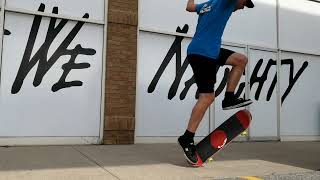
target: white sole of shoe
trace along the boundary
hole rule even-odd
[[[223,110],[227,110],[243,107],[249,105],[254,102],[251,100],[249,101],[247,101],[236,105],[223,108]]]

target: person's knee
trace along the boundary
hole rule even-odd
[[[212,104],[215,98],[215,97],[214,93],[202,93],[204,94],[200,94],[201,101],[205,104],[209,106],[211,104]]]
[[[245,68],[245,66],[246,66],[248,62],[248,58],[244,55],[239,53],[235,53],[235,54],[231,56],[229,61],[227,61],[227,64],[232,65],[234,67],[238,67]]]
[[[244,55],[240,54],[242,55],[237,56],[237,65],[244,68],[247,64],[248,62],[248,58]]]

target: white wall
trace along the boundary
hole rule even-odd
[[[272,86],[273,82],[277,76],[276,75],[276,68],[277,52],[273,52],[269,51],[261,50],[250,49],[249,54],[250,61],[249,68],[250,84],[252,87],[250,90],[250,97],[254,102],[249,108],[252,115],[253,119],[251,124],[249,133],[252,138],[260,138],[277,139],[278,135],[278,121],[277,92],[277,88],[274,86]]]
[[[102,77],[104,26],[96,24],[65,20],[58,19],[52,27],[48,28],[54,18],[37,16],[7,11],[5,15],[4,29],[8,32],[3,38],[3,44],[0,91],[0,133],[0,138],[9,137],[93,137],[99,138],[100,134]],[[80,18],[87,12],[93,20],[104,20],[104,0],[87,3],[87,1],[53,1],[9,0],[7,6],[11,11],[18,10],[30,13],[37,11],[39,7],[44,8],[49,17],[53,7],[58,7],[59,14],[76,18]],[[97,143],[97,139],[92,139],[85,143]],[[71,69],[67,70],[70,64]],[[76,84],[67,84],[72,82]]]
[[[297,52],[301,52],[320,55],[320,45],[319,47],[320,38],[319,34],[320,28],[320,3],[315,2],[306,0],[280,0],[279,23],[279,45],[280,49],[293,51]]]
[[[286,97],[282,105],[281,118],[281,136],[320,136],[320,96],[317,89],[320,88],[319,78],[320,58],[319,56],[308,55],[296,53],[283,52],[281,55],[282,60],[286,59],[286,64],[281,65],[281,96]],[[295,86],[290,90],[291,85]]]
[[[276,31],[277,33],[276,24],[276,0],[255,0],[256,7],[254,9],[238,11],[231,17],[223,37],[223,40],[229,42],[234,42],[262,46],[272,48],[276,48],[277,46]],[[189,37],[193,35],[195,31],[197,19],[197,14],[188,12],[185,9],[187,0],[178,0],[174,1],[166,0],[140,0],[139,28],[142,29],[162,32],[175,33],[177,26],[183,27],[186,23],[190,28],[188,32]],[[195,2],[205,2],[205,0],[199,0]]]
[[[226,27],[223,38],[223,41],[238,43],[249,45],[253,45],[268,48],[277,48],[277,37],[276,14],[276,0],[254,0],[255,7],[252,9],[246,9],[238,11],[232,15]]]

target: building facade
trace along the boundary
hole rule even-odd
[[[167,0],[70,0],[53,2],[48,0],[1,0],[1,29],[2,33],[0,49],[1,54],[0,107],[0,145],[76,144],[121,144],[175,142],[178,136],[185,130],[191,110],[196,100],[197,93],[191,69],[186,59],[186,50],[195,30],[197,15],[185,11],[186,0],[173,1]],[[247,68],[236,91],[237,95],[249,97],[255,102],[247,108],[254,116],[247,136],[236,139],[242,141],[271,140],[315,141],[320,139],[320,97],[316,90],[320,85],[318,81],[320,62],[320,37],[319,2],[307,0],[255,0],[255,8],[237,12],[231,17],[223,37],[223,47],[245,54],[249,60]],[[196,135],[199,140],[208,134],[237,110],[222,111],[221,102],[230,68],[229,66],[219,68],[216,87],[216,100],[205,115]]]

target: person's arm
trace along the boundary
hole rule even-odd
[[[187,6],[186,9],[188,12],[196,12],[196,3],[195,5],[194,0],[188,0]]]

